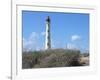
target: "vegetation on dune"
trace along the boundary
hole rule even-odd
[[[23,52],[22,57],[22,68],[26,68],[24,69],[29,68],[41,68],[56,67],[67,67],[70,66],[68,67],[73,66],[82,66],[82,63],[81,65],[79,61],[80,57],[80,51],[76,50],[72,50],[60,49],[53,49],[55,50],[51,50],[39,51],[27,52]]]

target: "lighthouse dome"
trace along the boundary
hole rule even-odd
[[[46,20],[48,22],[50,22],[50,17],[48,16]]]

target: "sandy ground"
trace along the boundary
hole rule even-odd
[[[89,57],[81,57],[80,59],[80,63],[85,66],[89,65]]]

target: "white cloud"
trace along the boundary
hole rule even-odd
[[[30,41],[31,40],[35,39],[39,37],[38,33],[34,32],[33,31],[29,37]]]
[[[41,32],[41,35],[44,36],[45,36],[46,33],[45,32]]]
[[[73,41],[80,40],[82,38],[78,35],[72,35],[71,40]]]
[[[39,49],[37,48],[38,46],[38,40],[39,36],[38,33],[34,32],[33,31],[27,39],[23,38],[23,51],[35,50]]]

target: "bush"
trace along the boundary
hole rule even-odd
[[[26,66],[25,62],[28,64],[26,65],[30,64],[31,65],[26,67],[31,68],[41,68],[56,67],[60,67],[75,66],[80,66],[79,60],[80,56],[80,51],[74,50],[59,49],[53,49],[55,50],[50,50],[40,51],[36,51],[29,53],[31,54],[26,53],[28,54],[23,53],[23,61],[22,59],[23,64],[23,68],[27,68],[25,67],[24,66]]]

